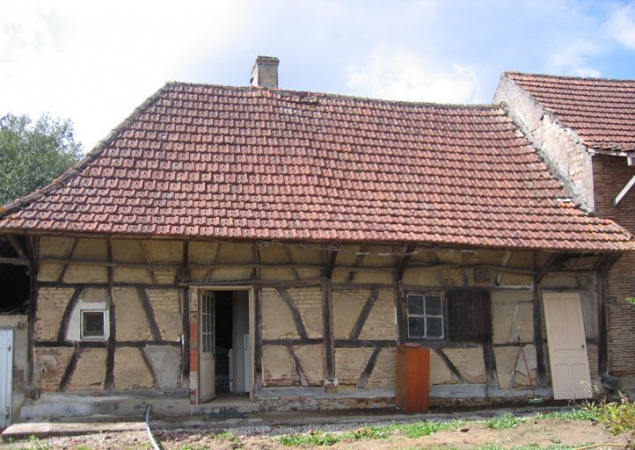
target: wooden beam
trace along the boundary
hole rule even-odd
[[[308,334],[305,327],[300,313],[295,302],[286,289],[286,288],[277,286],[276,289],[279,294],[283,299],[287,305],[291,313],[296,326],[296,329],[301,339],[308,339]]]
[[[142,240],[139,240],[138,243],[144,258],[146,265],[151,266],[151,261],[150,256],[147,249]],[[147,269],[151,279],[152,283],[157,284],[158,284],[158,280],[157,279],[155,270],[151,268]]]
[[[254,373],[255,377],[254,382],[254,390],[257,391],[261,389],[263,384],[262,375],[262,346],[264,345],[262,337],[262,286],[257,285],[254,290],[255,329],[254,350]]]
[[[35,326],[37,318],[38,300],[38,284],[37,282],[39,267],[37,260],[39,252],[39,237],[30,237],[28,240],[28,252],[30,260],[30,267],[29,271],[30,283],[30,299],[28,313],[27,356],[27,389],[31,390],[35,389],[34,382],[35,369],[34,356],[36,336],[35,330]]]
[[[334,340],[334,346],[337,348],[361,348],[372,347],[370,348],[379,347],[393,347],[397,345],[397,340],[361,340],[339,339]]]
[[[544,357],[543,328],[543,324],[542,320],[543,312],[541,296],[541,291],[539,285],[542,280],[557,259],[556,253],[550,255],[543,266],[534,277],[533,304],[534,345],[536,350],[537,368],[536,367],[537,376],[536,385],[542,387],[547,386],[547,379],[545,362]],[[534,253],[534,269],[537,269],[538,252]]]
[[[373,371],[377,361],[379,355],[382,349],[381,347],[375,347],[372,352],[368,360],[362,373],[356,387],[359,389],[364,389]]]
[[[456,367],[447,356],[442,349],[437,348],[433,350],[436,351],[435,352],[445,364],[448,369],[457,382],[461,384],[468,384],[468,383]]]
[[[66,392],[68,386],[77,366],[79,360],[83,351],[82,347],[76,347],[70,360],[59,383],[57,391],[60,392]]]
[[[295,365],[296,371],[298,375],[300,382],[301,386],[306,387],[309,385],[305,375],[299,359],[295,353],[291,345],[284,346],[293,360]]]
[[[22,248],[22,247],[18,241],[14,236],[9,235],[7,238],[8,241],[19,256],[21,259],[29,261],[27,260],[29,259],[26,254],[26,253]]]
[[[182,245],[183,245],[182,268],[182,282],[186,282],[190,279],[189,268],[189,248],[190,242],[189,240],[185,240]]]
[[[356,256],[356,257],[353,263],[353,267],[358,268],[361,266],[366,256],[365,252],[368,252],[368,245],[364,244],[363,243],[360,247],[359,252]],[[347,280],[350,282],[354,281],[355,275],[358,273],[355,271],[350,271]]]
[[[501,263],[501,267],[506,268],[510,260],[512,255],[511,251],[507,250],[504,254]],[[495,285],[498,286],[500,285],[504,272],[500,271],[496,277],[495,281]]]
[[[104,388],[107,390],[114,390],[114,384],[115,353],[116,343],[116,310],[114,301],[113,272],[113,266],[109,266],[107,271],[108,273],[108,293],[109,325],[109,336],[107,342],[107,350],[106,373],[104,384]],[[107,246],[107,252],[108,262],[112,264],[112,247],[110,238],[108,238],[106,242]]]
[[[158,341],[162,340],[160,329],[156,320],[155,313],[146,292],[144,288],[137,288],[138,295],[139,297],[148,322],[151,334],[154,340]]]
[[[57,279],[59,283],[63,282],[64,279],[69,265],[68,264],[64,264]],[[68,253],[67,258],[72,259],[74,253],[78,243],[79,239],[75,238]]]
[[[607,305],[607,301],[606,297],[608,282],[609,271],[619,259],[621,255],[607,255],[598,262],[597,268],[598,272],[597,281],[598,313],[598,375],[601,377],[609,373],[608,355],[609,351],[608,340],[608,328]]]
[[[405,251],[398,264],[396,274],[398,280],[402,280],[403,276],[416,248],[415,244],[410,244],[405,247]]]
[[[88,348],[108,348],[109,344],[108,341],[65,341],[61,342],[57,341],[38,341],[34,343],[34,348],[73,348],[77,347]],[[119,341],[114,344],[116,348],[127,347],[142,348],[140,347],[155,346],[182,347],[180,341],[165,341],[143,340],[140,341]]]
[[[7,264],[25,266],[29,266],[29,261],[23,259],[11,257],[0,257],[0,264]]]
[[[619,204],[632,188],[635,184],[635,176],[633,176],[616,197],[612,203],[612,206],[615,207],[619,205]]]
[[[65,341],[67,334],[72,314],[79,300],[80,296],[83,291],[83,288],[76,288],[68,303],[67,304],[62,317],[60,328],[58,332],[57,340],[61,342]]]
[[[370,314],[375,303],[379,296],[379,292],[377,289],[373,289],[367,299],[361,310],[359,315],[349,335],[349,340],[356,340],[358,339],[365,324]]]
[[[184,380],[189,379],[190,373],[190,315],[189,292],[189,288],[180,289],[180,300],[182,303],[182,327],[183,331],[182,338],[182,375]]]
[[[116,268],[126,268],[149,269],[178,269],[182,266],[179,264],[166,264],[164,263],[150,264],[123,262],[106,261],[82,259],[76,259],[53,257],[46,257],[39,260],[40,264],[47,264],[51,263],[58,264],[68,264],[84,266],[94,266]]]
[[[156,374],[153,368],[150,360],[148,356],[145,352],[143,348],[139,348],[139,351],[146,366],[152,377],[153,381],[154,388],[160,388]]]
[[[204,280],[207,284],[211,279],[211,277],[213,273],[215,265],[216,265],[218,256],[219,254],[221,244],[222,243],[218,242],[215,248],[214,254],[211,260],[212,264],[208,269],[204,278]]]
[[[407,334],[405,325],[405,318],[404,299],[402,282],[395,273],[393,290],[394,294],[394,300],[396,315],[396,322],[398,342],[399,344],[403,344],[405,342]]]
[[[288,260],[288,264],[294,265],[293,258],[293,257],[290,250],[288,246],[283,246],[286,255]],[[295,280],[300,280],[301,278],[297,268],[293,268],[292,270],[293,270]]]
[[[326,279],[330,280],[332,276],[333,270],[335,266],[336,261],[339,250],[339,246],[335,246],[328,250],[327,263],[325,270],[325,275]]]
[[[310,338],[308,339],[264,339],[261,341],[263,345],[290,346],[289,345],[293,346],[310,345],[323,344],[324,340],[321,338]]]
[[[330,279],[327,279],[322,282],[322,306],[323,328],[323,340],[325,356],[326,381],[331,384],[335,379],[335,351],[333,323],[333,309],[331,283]]]

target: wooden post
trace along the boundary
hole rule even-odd
[[[324,349],[325,355],[326,377],[326,383],[330,384],[335,380],[334,347],[334,339],[332,319],[332,298],[331,281],[327,279],[322,282],[322,297],[323,319]]]
[[[109,337],[107,343],[107,351],[106,374],[105,382],[104,386],[106,390],[114,390],[114,371],[115,361],[116,339],[116,313],[114,301],[113,272],[114,268],[108,266],[108,298],[109,320]],[[112,263],[112,245],[109,237],[107,240],[107,245],[108,261]]]
[[[536,351],[537,367],[537,378],[536,382],[537,386],[543,387],[547,385],[546,367],[544,357],[544,344],[543,325],[542,321],[543,313],[540,288],[540,283],[551,267],[557,258],[557,254],[552,254],[541,269],[537,270],[537,262],[538,252],[534,253],[534,268],[537,273],[534,277],[533,282],[533,314],[534,336],[534,343]]]

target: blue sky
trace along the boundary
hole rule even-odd
[[[10,112],[38,116],[45,112],[74,121],[77,137],[89,149],[168,80],[234,85],[247,85],[253,61],[257,55],[279,56],[281,88],[317,91],[390,99],[452,103],[490,103],[502,71],[515,71],[635,79],[635,1],[529,0],[320,1],[285,0],[271,1],[160,1],[156,0],[62,1],[3,0],[0,4],[0,116]]]

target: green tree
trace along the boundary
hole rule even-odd
[[[73,165],[80,159],[82,152],[82,145],[74,139],[73,125],[71,121],[52,118],[48,115],[44,115],[34,122],[27,115],[17,116],[9,114],[0,119],[0,205],[6,204],[44,186]]]

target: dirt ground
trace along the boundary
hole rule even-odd
[[[348,440],[323,448],[364,450],[369,449],[477,448],[490,450],[498,448],[513,449],[521,448],[540,449],[573,448],[603,443],[623,446],[627,441],[626,437],[616,437],[605,433],[601,426],[588,421],[574,420],[534,420],[530,419],[511,429],[496,430],[488,428],[484,422],[470,422],[457,430],[441,431],[425,437],[409,438],[399,431],[384,439],[370,439]],[[282,445],[279,436],[284,434],[325,432],[334,433],[356,430],[352,423],[349,428],[334,426],[315,425],[315,430],[305,427],[258,427],[230,429],[224,432],[200,430],[155,429],[155,434],[165,450],[199,450],[208,449],[221,450],[254,449],[275,450],[312,447],[308,444],[297,447]],[[98,433],[90,435],[70,437],[56,437],[39,440],[34,439],[1,444],[0,448],[44,450],[55,449],[104,450],[108,449],[117,450],[151,449],[146,433],[141,430],[115,433]]]

